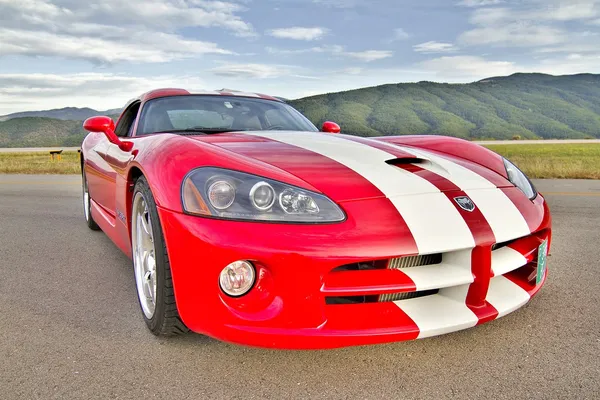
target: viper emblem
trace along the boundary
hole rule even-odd
[[[457,204],[464,210],[470,212],[474,212],[475,208],[476,207],[474,203],[469,197],[465,196],[461,196],[459,197],[455,197],[454,199]]]

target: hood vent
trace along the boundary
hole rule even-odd
[[[393,165],[401,165],[416,164],[420,164],[426,162],[427,160],[421,158],[413,157],[404,157],[400,158],[397,158],[384,161],[388,164]]]

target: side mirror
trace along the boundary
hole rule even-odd
[[[340,126],[336,123],[331,121],[327,121],[323,123],[322,128],[322,132],[334,133],[338,133],[342,132]]]
[[[86,131],[93,132],[104,133],[110,142],[116,145],[123,151],[128,152],[132,150],[133,144],[132,142],[125,142],[121,141],[119,137],[114,133],[115,127],[114,121],[110,117],[102,116],[97,116],[89,118],[84,122],[83,127]]]

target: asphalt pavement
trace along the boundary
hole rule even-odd
[[[282,351],[258,349],[228,344],[195,334],[172,338],[158,338],[147,332],[137,302],[131,265],[102,232],[90,232],[82,217],[79,176],[44,176],[0,175],[0,399],[155,399],[472,399],[600,399],[600,181],[536,181],[539,190],[546,194],[553,213],[554,233],[547,286],[527,306],[497,321],[456,333],[418,341],[324,351]]]

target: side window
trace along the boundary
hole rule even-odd
[[[115,130],[115,134],[120,137],[133,136],[133,128],[134,128],[140,106],[140,102],[133,104],[126,109],[121,117]]]

